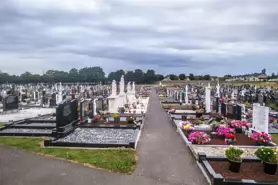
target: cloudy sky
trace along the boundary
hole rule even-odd
[[[117,69],[131,70],[137,68],[145,69],[152,68],[157,72],[165,74],[174,73],[187,73],[220,75],[229,74],[237,74],[259,72],[265,67],[268,73],[278,72],[278,0],[1,0],[0,7],[0,70],[14,74],[18,74],[28,71],[35,73],[40,73],[49,69],[68,70],[72,68],[80,68],[88,66],[101,66],[107,73]]]

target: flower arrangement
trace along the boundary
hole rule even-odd
[[[134,123],[134,117],[130,116],[128,117],[127,118],[127,122],[130,123]]]
[[[226,134],[235,134],[236,133],[234,129],[230,128],[228,128],[224,129],[224,132],[223,132],[226,137]]]
[[[196,112],[198,114],[203,114],[204,113],[204,109],[197,109]]]
[[[93,117],[93,121],[97,122],[98,121],[102,118],[101,117],[100,115],[97,115]]]
[[[113,116],[114,119],[119,119],[119,114],[116,114],[116,112]]]
[[[241,155],[245,152],[242,150],[234,147],[230,147],[230,148],[225,150],[225,155],[227,156],[228,160],[235,162],[242,162],[242,160]]]
[[[231,122],[231,126],[236,129],[242,129],[243,126],[241,121],[239,120],[232,120]]]
[[[276,149],[267,148],[263,147],[264,148],[259,148],[255,153],[256,157],[260,159],[261,161],[266,162],[273,164],[277,164],[278,160],[277,162],[277,156]]]
[[[217,130],[217,134],[220,136],[225,136],[227,134],[235,134],[235,130],[231,128],[227,128],[226,125],[220,125],[218,129]]]
[[[250,128],[252,127],[252,124],[246,121],[242,121],[241,123],[243,127],[244,126]]]
[[[254,133],[251,135],[251,139],[252,139],[257,143],[267,143],[272,141],[272,136],[267,133],[263,132],[259,133]]]
[[[236,140],[236,136],[233,134],[226,134],[225,137],[225,143],[228,145],[234,144],[234,143]]]
[[[196,129],[191,125],[189,124],[184,126],[183,125],[183,129],[186,131],[190,132]]]
[[[209,142],[211,141],[209,140],[211,140],[209,135],[203,132],[194,132],[190,134],[188,140],[192,142],[193,143],[201,145],[199,144],[205,144]]]

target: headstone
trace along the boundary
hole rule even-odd
[[[3,100],[3,111],[17,110],[19,107],[19,105],[18,96],[14,95],[10,95],[6,96]]]
[[[76,100],[72,100],[74,101],[64,101],[58,105],[58,106],[56,109],[56,125],[57,137],[65,136],[67,134],[73,130],[78,119],[78,101]]]
[[[253,130],[257,131],[258,132],[264,132],[268,133],[269,114],[269,108],[264,106],[260,106],[255,104],[255,106],[253,103],[253,122],[252,127],[253,125]]]

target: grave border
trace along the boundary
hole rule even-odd
[[[200,164],[199,168],[209,177],[210,183],[212,185],[275,185],[278,183],[276,182],[271,183],[273,182],[256,181],[251,179],[245,180],[246,179],[234,180],[229,180],[224,178],[221,174],[217,174],[209,163],[209,161],[227,161],[227,158],[225,157],[207,157],[205,153],[201,152],[199,152],[198,155],[198,161],[196,161]],[[262,162],[258,159],[252,158],[244,158],[243,161],[246,162]]]

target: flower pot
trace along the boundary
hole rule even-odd
[[[242,133],[242,128],[235,128],[236,133]]]
[[[267,174],[271,175],[275,175],[277,167],[277,164],[273,164],[265,162],[263,162],[264,172]]]
[[[92,121],[92,119],[90,118],[88,118],[88,123],[91,123]]]
[[[239,173],[241,165],[241,162],[237,162],[229,160],[228,160],[230,164],[229,169],[230,171],[235,173]]]
[[[120,122],[120,118],[116,118],[118,119],[114,119],[115,124],[116,123],[119,123]]]
[[[220,118],[216,117],[216,121],[219,122],[224,119],[222,118]]]
[[[200,118],[203,114],[201,113],[196,113],[196,118]]]
[[[225,143],[228,145],[233,145],[235,141],[234,139],[225,139]]]
[[[187,120],[187,116],[183,115],[181,117],[182,121],[186,121]]]

